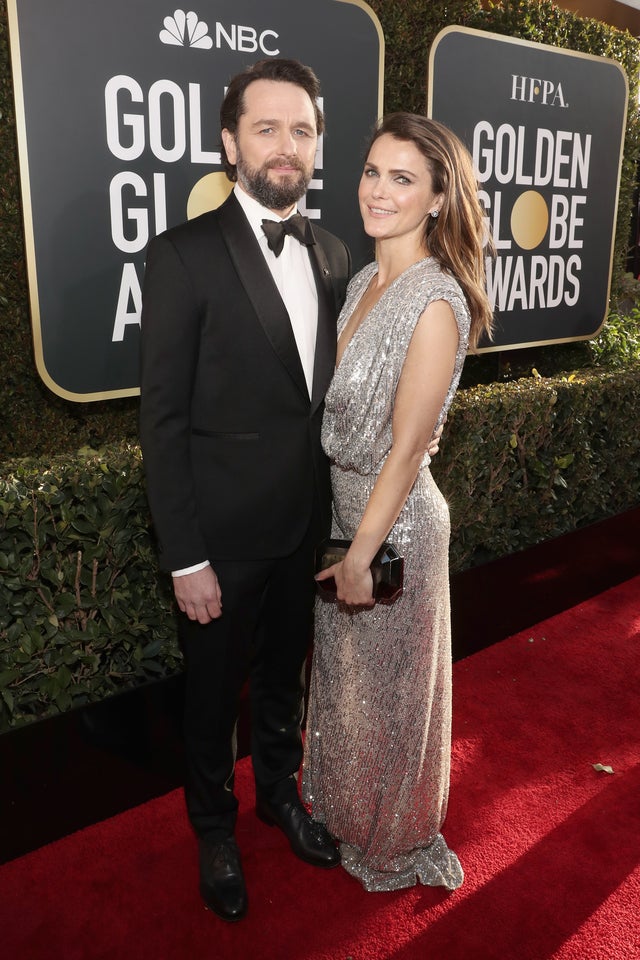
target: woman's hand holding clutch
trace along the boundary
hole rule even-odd
[[[347,554],[344,561],[339,562],[317,573],[315,579],[319,582],[333,578],[336,585],[336,596],[337,600],[349,606],[357,606],[372,607],[375,602],[373,595],[373,577],[369,567],[358,569],[350,562]]]
[[[370,567],[359,565],[352,551],[352,541],[344,539],[326,539],[316,549],[316,579],[320,596],[327,600],[338,600],[348,605],[370,607],[375,603],[393,603],[403,592],[404,561],[393,545],[387,542],[383,543],[374,557]]]

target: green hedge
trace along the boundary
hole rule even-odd
[[[23,459],[11,465],[0,486],[0,730],[102,698],[120,689],[180,670],[168,577],[158,575],[138,447],[121,443],[100,451],[82,450],[75,458]],[[433,472],[450,505],[452,520],[452,571],[491,560],[635,506],[640,499],[640,362],[620,370],[584,372],[564,378],[531,378],[461,391],[454,403]]]
[[[640,360],[620,370],[581,372],[560,378],[535,377],[502,384],[472,388],[459,393],[450,413],[440,456],[433,463],[433,474],[448,500],[452,517],[451,570],[456,571],[489,561],[635,507],[640,500]]]
[[[159,577],[151,534],[139,450],[134,446],[115,445],[100,452],[81,450],[75,458],[25,459],[5,465],[0,485],[0,728],[56,713],[102,698],[121,689],[169,674],[180,667],[167,578]]]

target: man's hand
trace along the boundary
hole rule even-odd
[[[427,452],[432,459],[439,451],[439,443],[443,433],[444,426],[444,422],[440,426],[435,432],[429,443],[428,450]]]
[[[217,577],[212,567],[208,566],[201,570],[173,578],[174,591],[179,608],[184,613],[192,620],[202,624],[206,624],[220,617],[222,613],[221,591]]]

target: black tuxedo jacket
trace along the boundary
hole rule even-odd
[[[324,396],[335,367],[336,321],[350,274],[350,258],[345,243],[314,225],[317,244],[309,248],[318,294],[319,311],[312,400],[310,400],[289,317],[251,228],[233,193],[221,207],[154,238],[149,245],[143,291],[142,328],[141,439],[150,504],[158,541],[161,567],[174,571],[208,559],[241,560],[284,556],[296,549],[308,527],[315,495],[328,518],[330,495],[328,467],[319,442]]]

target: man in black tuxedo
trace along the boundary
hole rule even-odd
[[[319,442],[323,402],[335,365],[336,321],[350,274],[350,255],[343,242],[295,214],[313,173],[317,139],[324,127],[314,72],[296,61],[272,59],[259,62],[232,80],[220,110],[224,160],[235,190],[220,208],[165,232],[149,244],[143,294],[141,436],[151,509],[158,538],[161,567],[172,572],[186,662],[185,742],[187,762],[186,800],[189,816],[199,841],[201,892],[206,905],[225,920],[237,920],[247,912],[247,896],[234,830],[238,804],[233,792],[235,734],[241,688],[249,676],[252,723],[251,747],[259,818],[281,827],[296,855],[323,868],[339,864],[339,851],[323,826],[313,821],[299,800],[296,777],[300,765],[305,662],[310,641],[314,588],[313,549],[330,528],[329,470]]]

